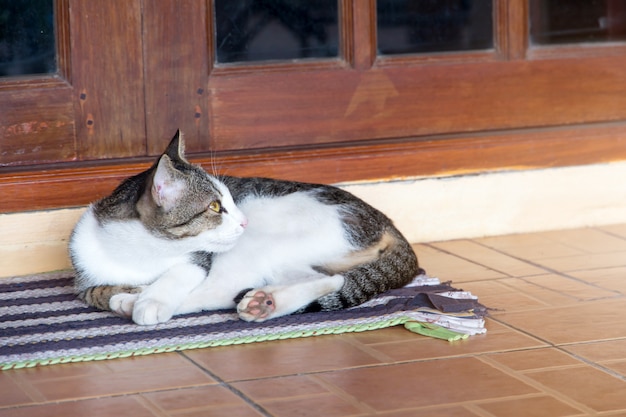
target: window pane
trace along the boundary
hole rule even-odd
[[[492,0],[377,0],[377,26],[378,50],[380,54],[402,54],[478,50],[493,48],[493,9]]]
[[[215,0],[216,62],[223,63],[310,58],[337,57],[339,36],[338,21],[338,0]]]
[[[31,74],[52,73],[56,72],[56,63],[53,6],[53,0],[0,0],[0,76],[9,76]]]
[[[531,26],[531,42],[540,45],[611,41],[626,40],[626,1],[620,0],[531,0],[530,6]]]

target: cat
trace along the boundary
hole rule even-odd
[[[236,308],[241,320],[258,322],[293,313],[336,310],[356,306],[387,290],[404,286],[422,271],[412,247],[385,215],[350,193],[333,186],[260,178],[246,178],[210,175],[200,167],[189,163],[184,154],[184,140],[178,131],[165,151],[149,169],[125,180],[108,196],[90,205],[77,223],[70,237],[69,252],[75,272],[75,289],[79,298],[92,306],[130,318],[139,325],[152,325],[168,321],[174,315],[210,310]]]

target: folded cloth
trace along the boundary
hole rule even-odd
[[[441,311],[445,313],[455,313],[465,311],[470,311],[474,309],[478,304],[476,299],[470,298],[455,298],[448,296],[435,293],[428,293],[427,296],[429,300],[434,306],[436,309]]]

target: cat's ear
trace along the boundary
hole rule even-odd
[[[187,162],[185,155],[185,147],[183,135],[178,129],[169,144],[164,153],[166,155],[173,160]]]
[[[171,210],[176,204],[180,198],[186,186],[184,182],[176,177],[175,172],[176,170],[173,165],[172,161],[168,155],[162,155],[155,170],[153,177],[151,192],[153,200],[157,206],[161,207],[166,211]]]

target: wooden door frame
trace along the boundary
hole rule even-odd
[[[432,140],[423,138],[392,143],[353,145],[343,147],[258,153],[251,155],[223,155],[218,157],[193,155],[190,160],[201,165],[210,172],[217,165],[224,174],[245,176],[263,176],[312,182],[331,183],[404,179],[417,177],[458,175],[507,170],[522,170],[602,163],[626,160],[626,122],[551,128],[511,132],[493,132],[487,135],[454,136]],[[45,169],[0,175],[0,212],[11,212],[81,206],[106,195],[123,179],[144,170],[151,165],[153,159],[142,158],[136,161]]]
[[[225,175],[264,176],[313,182],[332,183],[400,179],[427,176],[443,176],[506,170],[530,169],[589,164],[626,160],[626,119],[618,108],[597,109],[597,115],[588,120],[581,114],[580,123],[564,123],[525,128],[506,127],[454,133],[431,131],[418,136],[409,134],[371,139],[355,136],[344,142],[312,143],[302,146],[265,147],[238,150],[202,151],[202,132],[210,131],[212,139],[237,126],[233,123],[219,131],[214,104],[221,90],[211,87],[208,74],[227,80],[255,72],[253,68],[221,68],[212,62],[210,50],[201,49],[211,31],[210,2],[196,2],[204,14],[196,10],[189,14],[197,17],[193,24],[200,50],[194,59],[205,63],[206,72],[199,79],[190,74],[181,76],[189,85],[188,92],[179,92],[180,101],[189,105],[181,113],[162,123],[147,127],[147,133],[136,129],[132,141],[140,145],[133,155],[99,160],[81,154],[81,142],[88,133],[80,92],[72,89],[81,84],[81,74],[72,71],[70,51],[64,45],[60,51],[60,76],[27,83],[13,83],[10,88],[0,85],[0,93],[27,96],[29,91],[46,86],[52,98],[60,94],[72,94],[73,109],[79,117],[59,126],[61,130],[52,135],[45,135],[45,140],[58,141],[65,153],[58,158],[40,159],[36,165],[0,167],[0,213],[80,206],[108,194],[119,181],[144,169],[152,163],[155,154],[174,132],[167,129],[175,121],[180,121],[191,130],[200,123],[207,123],[190,134],[191,160],[211,170],[215,166]],[[351,18],[343,32],[342,59],[354,73],[377,69],[409,68],[418,65],[445,71],[452,66],[484,62],[495,67],[500,61],[525,65],[524,74],[540,67],[546,74],[564,65],[575,65],[575,72],[584,67],[582,60],[605,66],[626,61],[626,47],[622,45],[601,45],[583,50],[576,46],[528,48],[528,2],[523,0],[495,0],[495,11],[499,24],[495,27],[496,47],[493,52],[437,57],[377,57],[373,35],[375,1],[367,0],[367,7],[353,7],[352,0],[342,0],[341,13]],[[159,90],[148,86],[154,112],[179,88],[174,86]],[[162,65],[167,62],[167,51],[163,51],[163,58],[152,62],[144,57],[144,75],[161,68],[166,73],[179,69]],[[69,23],[68,4],[84,0],[57,0],[57,8]],[[175,32],[168,40],[155,38],[154,42],[176,48]],[[264,68],[268,74],[278,70],[293,71],[294,65]],[[342,63],[329,63],[317,68],[333,68]],[[571,119],[585,108],[571,110]],[[24,110],[34,102],[24,100]],[[65,112],[69,111],[66,104],[58,104]],[[607,89],[611,84],[607,82],[598,86]],[[626,89],[626,83],[621,83],[617,89]],[[8,139],[5,128],[2,140]],[[622,74],[614,72],[612,80]]]

